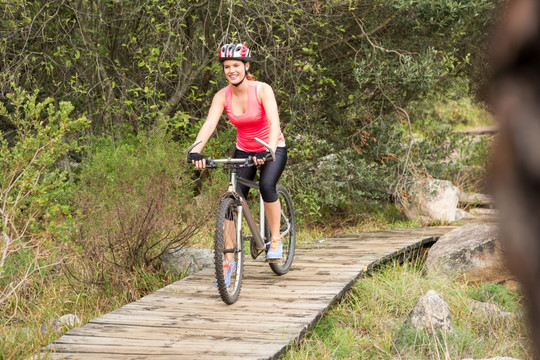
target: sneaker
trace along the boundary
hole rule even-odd
[[[267,260],[280,260],[282,257],[283,249],[283,245],[281,239],[281,237],[277,238],[273,238],[269,248],[266,256]]]
[[[228,287],[231,281],[231,278],[232,274],[236,269],[236,261],[232,260],[233,261],[224,261],[223,264],[223,269],[225,284],[226,287]],[[218,286],[217,279],[215,282],[216,287]]]

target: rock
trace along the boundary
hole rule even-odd
[[[82,323],[80,319],[77,315],[72,314],[64,315],[58,319],[54,319],[45,324],[41,325],[40,332],[43,336],[49,333],[60,333],[64,330],[68,329],[68,330],[78,326]]]
[[[416,181],[408,190],[408,196],[403,201],[403,210],[406,216],[411,220],[415,220],[425,224],[436,221],[449,222],[455,221],[455,215],[457,207],[460,190],[456,187],[452,185],[449,181],[425,178]]]
[[[458,208],[459,209],[456,209],[455,217],[455,221],[464,220],[469,220],[474,218],[474,216],[466,211],[463,210]]]
[[[451,331],[453,328],[451,317],[448,305],[442,296],[434,290],[429,290],[425,295],[419,298],[413,309],[409,314],[407,322],[417,330],[423,330],[429,333],[436,332],[440,330],[445,331]]]
[[[183,247],[179,249],[172,249],[162,255],[161,260],[164,267],[176,274],[181,274],[190,275],[214,264],[214,258],[213,251],[208,249],[184,248]]]
[[[457,228],[442,236],[429,250],[425,265],[428,271],[441,271],[444,273],[463,273],[468,280],[479,282],[492,282],[497,283],[512,279],[505,266],[502,254],[500,241],[498,239],[498,226],[491,224],[469,224]]]
[[[515,314],[508,312],[502,311],[497,305],[489,303],[482,302],[474,300],[470,300],[471,307],[474,311],[478,311],[483,313],[490,318],[494,319],[497,318],[504,318],[511,317]]]
[[[80,319],[77,315],[72,314],[68,314],[63,316],[58,319],[62,325],[66,326],[70,328],[73,328],[80,325],[81,324],[81,320]]]

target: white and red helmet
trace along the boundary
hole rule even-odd
[[[219,60],[222,62],[226,60],[232,60],[251,61],[251,52],[249,48],[245,45],[241,43],[230,43],[222,46],[219,52]]]

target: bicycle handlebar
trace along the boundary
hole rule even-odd
[[[254,165],[252,157],[241,159],[227,158],[229,159],[214,159],[209,157],[205,159],[207,163],[207,168],[214,168],[218,166],[215,164],[242,164],[245,166],[252,166]],[[258,138],[254,138],[254,140],[261,144],[268,150],[270,154],[266,156],[266,160],[270,160],[275,161],[275,151],[266,143]],[[187,149],[185,154],[187,163],[190,163],[189,157],[190,151],[202,142],[201,140],[198,140],[194,143]]]

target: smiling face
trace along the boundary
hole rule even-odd
[[[228,81],[232,84],[237,84],[241,83],[246,75],[246,72],[249,67],[249,63],[245,63],[239,60],[225,60],[223,64],[224,73]]]

